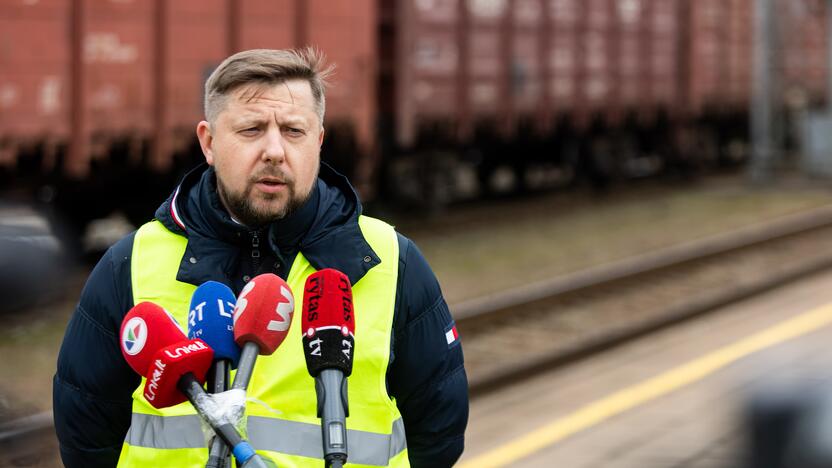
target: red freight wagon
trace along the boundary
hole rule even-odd
[[[578,34],[582,15],[581,0],[550,0],[543,5],[548,7],[548,13],[550,29],[548,36],[548,53],[544,55],[547,59],[544,65],[549,73],[548,84],[553,108],[560,111],[569,111],[575,108],[577,101],[578,63],[580,52],[578,45]]]
[[[194,122],[202,118],[202,107],[203,89],[199,86],[218,63],[232,49],[225,0],[178,0],[167,3],[167,7],[164,30],[166,35],[165,64],[168,68],[165,78],[167,92],[165,109],[169,127],[176,132],[193,133],[195,127]]]
[[[682,7],[686,0],[650,0],[644,11],[647,16],[644,27],[647,44],[644,51],[644,61],[642,65],[646,73],[646,100],[652,108],[674,113],[678,111],[681,98],[680,82],[683,71],[680,66],[683,61],[680,49],[683,43],[680,32]]]
[[[536,118],[546,109],[540,105],[545,100],[543,72],[545,68],[545,56],[543,52],[545,34],[543,30],[546,25],[547,18],[544,14],[545,3],[538,0],[515,0],[512,6],[512,28],[511,55],[513,59],[509,76],[508,91],[512,104],[512,112],[520,119]]]
[[[48,0],[40,1],[6,0],[0,4],[0,70],[2,78],[0,93],[0,138],[15,140],[47,134],[68,139],[70,113],[76,111],[86,119],[87,133],[105,138],[134,133],[146,137],[158,128],[155,119],[161,114],[167,127],[163,131],[185,128],[191,133],[202,114],[202,83],[218,62],[233,50],[258,47],[281,48],[310,44],[321,47],[338,66],[337,84],[329,95],[327,120],[334,123],[349,122],[357,127],[360,143],[366,148],[371,147],[374,120],[375,19],[373,1],[330,0],[178,0],[174,2],[127,0]],[[71,109],[71,44],[73,11],[81,11],[82,40],[81,47],[84,103],[79,110]],[[157,80],[162,81],[164,102],[156,102]]]
[[[66,98],[68,82],[69,56],[62,48],[69,34],[69,24],[65,19],[69,14],[69,3],[58,0],[50,0],[28,8],[23,8],[22,1],[12,5],[7,1],[0,4],[0,138],[8,139],[13,136],[16,140],[30,142],[36,139],[67,136],[69,131]]]
[[[728,5],[730,9],[727,36],[724,46],[727,50],[725,57],[729,64],[727,83],[723,83],[729,96],[727,102],[732,108],[747,107],[751,99],[751,82],[753,67],[753,60],[754,6],[753,1],[745,0],[729,0]]]
[[[603,186],[610,178],[644,176],[672,166],[679,171],[747,143],[753,60],[754,0],[23,0],[0,0],[0,169],[0,176],[24,188],[26,177],[43,184],[45,173],[65,204],[94,199],[101,210],[134,208],[121,199],[93,195],[150,182],[160,191],[143,198],[156,201],[178,173],[201,157],[192,130],[202,115],[202,83],[220,60],[234,51],[256,47],[279,48],[317,44],[338,67],[328,94],[324,158],[349,174],[365,195],[373,193],[373,173],[394,190],[415,184],[390,178],[388,170],[401,162],[417,170],[414,177],[428,180],[414,199],[431,199],[456,177],[460,167],[474,168],[484,189],[501,169],[510,168],[517,188],[540,167],[563,177],[583,176]],[[828,71],[826,4],[820,0],[778,0],[778,68],[785,105],[812,105],[825,99]],[[64,174],[87,178],[74,185]],[[154,178],[140,177],[147,168],[156,170]]]
[[[400,2],[384,1],[386,27],[396,33],[389,38],[397,43],[396,55],[388,54],[384,72],[396,90],[395,110],[391,115],[398,123],[397,141],[404,146],[413,145],[417,128],[433,120],[451,119],[465,127],[468,120],[492,122],[501,132],[506,116],[510,125],[522,120],[543,119],[554,113],[569,113],[577,123],[596,115],[620,117],[623,113],[637,111],[649,114],[658,108],[677,109],[680,42],[678,38],[679,0],[412,0]]]
[[[617,109],[627,108],[632,109],[640,107],[642,103],[646,103],[644,89],[648,83],[645,65],[650,56],[645,50],[646,45],[645,30],[649,16],[645,10],[649,5],[645,2],[633,0],[612,1],[612,15],[615,39],[612,45],[612,63],[615,70],[612,77],[615,81],[614,92],[614,100]]]
[[[447,127],[453,122],[468,119],[468,96],[463,89],[468,85],[460,80],[466,80],[469,62],[466,58],[467,32],[465,18],[460,15],[458,0],[419,0],[400,2],[386,2],[382,3],[381,22],[382,35],[380,39],[381,51],[380,107],[385,111],[381,122],[395,122],[395,127],[390,129],[396,143],[406,147],[413,145],[426,124],[445,122]],[[446,132],[453,133],[454,129],[445,127]]]
[[[409,154],[424,165],[435,165],[435,159],[412,154],[419,149],[473,154],[482,183],[501,166],[510,166],[517,181],[536,163],[567,165],[561,173],[589,172],[599,179],[625,174],[636,166],[635,174],[642,175],[670,166],[698,165],[697,158],[711,160],[739,141],[747,143],[753,56],[754,0],[382,0],[381,107],[384,111],[380,139],[393,143],[384,155]],[[777,15],[782,28],[790,28],[782,50],[785,87],[803,90],[813,103],[824,94],[828,63],[825,39],[825,4],[812,0],[777,0],[780,8],[794,11]],[[662,161],[624,161],[656,154]],[[536,132],[522,131],[531,122]],[[807,8],[821,9],[805,15]]]
[[[614,46],[613,11],[611,3],[607,0],[585,0],[582,6],[584,10],[584,16],[579,35],[580,52],[578,65],[581,72],[578,83],[579,94],[584,107],[583,112],[591,114],[602,113],[609,109],[615,89]]]
[[[692,113],[697,114],[702,113],[706,107],[724,103],[726,96],[726,88],[722,85],[726,82],[727,76],[726,57],[727,51],[723,46],[726,42],[729,27],[728,3],[723,0],[697,0],[690,2],[688,25],[690,35],[688,56],[689,86],[689,105]]]
[[[225,56],[243,48],[282,48],[314,45],[322,49],[337,66],[333,89],[328,93],[326,123],[328,131],[326,158],[343,169],[355,163],[355,154],[371,155],[375,141],[376,107],[375,88],[377,37],[376,0],[1,0],[0,5],[0,166],[5,186],[20,192],[46,183],[52,186],[56,201],[78,223],[120,208],[136,219],[147,218],[180,173],[201,158],[194,139],[196,123],[202,118],[203,81]],[[139,206],[124,193],[134,189],[144,191],[147,202]],[[369,170],[357,176],[367,178]]]

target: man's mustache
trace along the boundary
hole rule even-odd
[[[287,184],[293,183],[294,179],[282,170],[278,168],[274,167],[270,167],[259,171],[253,175],[250,179],[251,183],[255,183],[260,180],[264,178],[268,178],[277,179],[280,183]]]

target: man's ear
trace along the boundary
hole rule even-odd
[[[321,129],[319,136],[319,140],[318,144],[320,148],[321,146],[324,138],[325,130],[322,126]]]
[[[214,157],[212,148],[213,138],[211,131],[210,124],[205,120],[199,122],[196,129],[196,133],[199,140],[202,151],[208,164],[213,166],[214,162]]]

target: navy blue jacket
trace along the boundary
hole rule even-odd
[[[357,221],[362,209],[357,196],[345,178],[324,164],[310,200],[293,214],[260,230],[251,230],[232,220],[218,199],[214,169],[199,168],[186,175],[177,190],[157,209],[156,218],[172,231],[188,236],[188,243],[176,279],[196,285],[211,280],[223,282],[239,293],[248,279],[268,270],[284,278],[299,250],[316,269],[335,268],[347,274],[353,284],[380,261],[360,232]],[[62,459],[68,467],[115,467],[131,418],[131,395],[141,381],[122,358],[117,337],[122,318],[133,304],[129,267],[135,231],[110,248],[91,273],[65,334],[53,383],[53,411]],[[410,461],[413,466],[451,466],[462,453],[468,413],[467,382],[459,340],[449,345],[445,334],[454,324],[434,274],[413,242],[399,234],[399,270],[390,363],[386,377],[390,396],[395,397],[405,425]]]

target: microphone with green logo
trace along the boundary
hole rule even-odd
[[[155,408],[166,408],[181,403],[187,399],[214,431],[232,450],[238,461],[245,467],[262,468],[272,466],[257,455],[249,443],[244,440],[232,424],[223,420],[210,396],[205,391],[202,386],[213,359],[213,351],[200,339],[189,340],[169,314],[159,306],[150,302],[142,302],[131,309],[124,317],[120,332],[121,352],[132,369],[146,378],[142,396]]]

